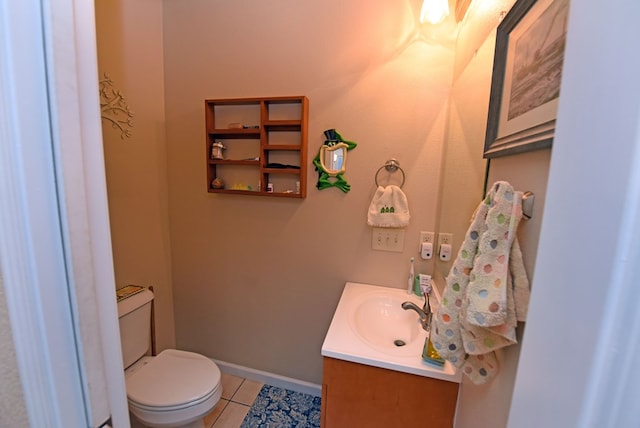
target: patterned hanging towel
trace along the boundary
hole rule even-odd
[[[390,185],[386,187],[379,186],[376,191],[369,207],[368,214],[368,225],[376,227],[401,228],[409,224],[410,217],[408,203],[406,196],[399,186],[394,185]]]
[[[529,297],[529,284],[515,232],[522,215],[521,201],[523,193],[514,191],[508,182],[496,182],[474,214],[470,227],[447,279],[442,302],[435,319],[432,341],[439,354],[461,369],[475,384],[481,384],[492,378],[498,371],[497,359],[494,351],[517,342],[515,331],[518,321],[525,321]]]

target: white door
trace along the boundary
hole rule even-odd
[[[129,426],[119,339],[100,125],[93,2],[65,0],[0,0],[0,212],[0,263],[26,409],[31,427],[70,427]]]
[[[640,14],[640,3],[633,0],[600,1],[596,0],[571,1],[567,42],[556,133],[553,149],[529,314],[516,378],[509,422],[512,428],[547,427],[640,427],[638,400],[640,392],[640,312],[638,306],[640,299],[640,144],[640,52],[637,46],[640,35],[637,19]]]

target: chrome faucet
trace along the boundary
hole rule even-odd
[[[431,323],[432,317],[432,313],[430,307],[428,294],[425,291],[423,294],[425,301],[423,308],[418,307],[415,303],[408,301],[402,302],[401,307],[405,310],[414,310],[419,316],[421,324],[424,330],[429,331]]]

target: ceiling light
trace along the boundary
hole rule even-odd
[[[443,21],[449,14],[449,7],[448,0],[423,0],[420,16],[420,22],[423,23],[437,24]]]

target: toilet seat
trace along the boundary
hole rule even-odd
[[[221,376],[220,370],[213,361],[199,354],[170,349],[163,351],[143,366],[138,368],[126,377],[126,385],[128,400],[130,405],[141,410],[153,412],[161,412],[174,411],[196,406],[210,400],[214,395],[220,396],[221,392],[220,382]]]
[[[209,400],[214,395],[216,391],[212,390],[207,396],[203,397],[199,400],[193,401],[188,403],[184,403],[172,406],[150,406],[139,403],[129,399],[129,406],[141,410],[149,412],[166,412],[186,409],[192,407],[194,407]]]

